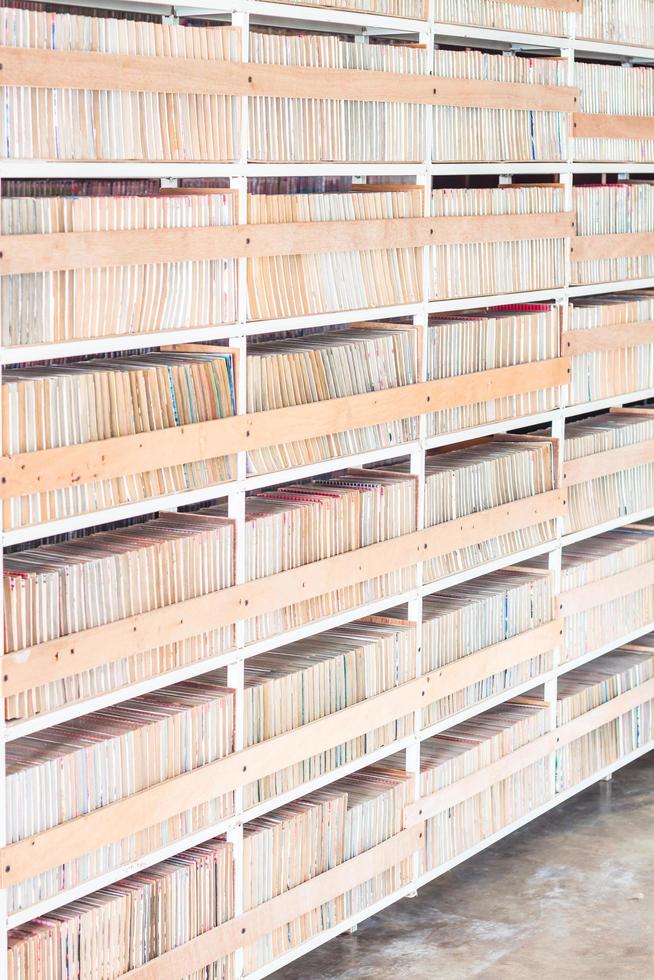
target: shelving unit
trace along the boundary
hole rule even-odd
[[[226,325],[1,348],[0,366],[223,340],[239,354],[235,381],[237,416],[63,448],[0,457],[0,499],[142,472],[144,458],[170,465],[205,459],[211,446],[236,457],[233,480],[1,532],[4,548],[217,499],[226,500],[237,530],[234,586],[5,654],[0,684],[3,700],[46,682],[229,624],[236,624],[234,649],[157,676],[17,722],[0,717],[0,768],[6,773],[6,744],[71,719],[224,667],[236,700],[233,753],[11,845],[0,822],[0,965],[7,959],[7,931],[223,833],[234,849],[234,918],[126,974],[132,980],[174,979],[227,953],[234,953],[234,977],[259,980],[420,887],[654,747],[651,741],[562,793],[555,793],[554,759],[560,747],[654,699],[653,679],[557,728],[557,677],[654,631],[653,622],[572,661],[560,662],[562,619],[573,603],[587,601],[591,586],[561,595],[562,548],[654,515],[654,508],[564,535],[568,486],[654,459],[652,441],[564,463],[565,420],[653,398],[654,387],[575,405],[567,404],[572,357],[583,352],[654,342],[654,321],[585,333],[569,329],[570,299],[654,287],[654,278],[572,286],[572,261],[605,256],[654,254],[654,234],[576,236],[573,179],[580,174],[654,174],[654,163],[576,163],[573,136],[610,134],[654,138],[653,118],[584,115],[575,110],[574,56],[654,64],[654,49],[575,39],[575,18],[583,0],[543,0],[542,4],[568,13],[570,33],[559,37],[440,23],[433,20],[433,0],[425,2],[424,19],[405,19],[357,11],[260,0],[201,1],[180,8],[144,0],[107,0],[96,7],[231,23],[241,31],[241,62],[216,64],[211,74],[180,59],[148,59],[2,48],[0,80],[6,85],[89,87],[89,76],[98,87],[237,95],[241,112],[239,158],[229,163],[0,160],[0,179],[150,178],[173,183],[184,177],[226,177],[239,198],[234,226],[143,232],[75,232],[1,237],[0,276],[103,266],[120,249],[121,263],[234,256],[239,281],[235,322]],[[299,93],[314,98],[406,101],[432,105],[557,109],[569,114],[569,153],[563,161],[439,163],[432,161],[432,116],[425,112],[424,156],[418,163],[255,163],[247,161],[249,99],[263,95],[294,97]],[[247,747],[244,740],[244,665],[254,656],[402,604],[416,629],[416,678],[337,712],[285,734]],[[408,458],[418,489],[416,531],[254,581],[246,581],[246,493],[340,470]],[[399,834],[249,911],[244,911],[243,825],[402,750],[417,793]],[[258,413],[247,412],[246,356],[252,336],[373,320],[409,321],[419,329],[419,380],[404,387]],[[564,186],[563,211],[537,217],[537,235],[566,241],[565,284],[526,292],[431,300],[431,244],[529,240],[534,234],[533,214],[432,217],[429,208],[432,177],[553,177]],[[558,55],[566,59],[566,87],[471,81],[412,75],[252,64],[249,60],[249,30],[255,24],[420,42],[430,50],[441,44]],[[255,321],[248,316],[247,271],[251,258],[383,247],[389,244],[421,250],[421,288],[416,303]],[[423,597],[543,555],[553,582],[552,620],[429,672],[422,663]],[[546,428],[555,442],[554,489],[429,527],[425,522],[425,453],[504,433]],[[557,305],[561,330],[560,357],[429,381],[425,348],[430,314],[547,301]],[[249,177],[314,176],[397,177],[422,189],[423,215],[411,218],[264,225],[248,223],[246,198]],[[420,798],[421,743],[503,702],[541,687],[551,727],[547,734],[430,796]],[[551,768],[552,798],[440,867],[425,871],[418,860],[428,819],[546,757]],[[217,785],[234,793],[234,814],[28,907],[10,911],[7,891],[31,876],[118,839],[211,799]],[[255,939],[407,858],[414,858],[412,881],[254,971],[244,973],[243,948]],[[417,438],[400,444],[260,475],[247,474],[247,452],[278,444],[281,431],[302,438],[416,416]],[[245,620],[279,608],[282,595],[298,601],[323,595],[327,581],[342,587],[410,566],[415,568],[415,586],[254,643],[246,640]],[[277,771],[280,757],[287,765],[369,732],[374,720],[393,720],[412,714],[411,732],[252,808],[244,806],[243,784]],[[437,435],[427,433],[429,413],[520,393],[555,389],[553,409]],[[525,645],[531,658],[552,652],[548,669],[426,728],[421,710],[434,700],[524,662]],[[555,530],[539,544],[425,583],[424,561],[550,520]],[[614,576],[615,595],[642,583],[642,568]],[[6,779],[0,781],[0,813],[7,808]]]

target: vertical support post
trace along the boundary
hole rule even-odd
[[[0,822],[0,848],[4,848],[8,842],[6,834],[7,793],[6,774],[6,709],[4,693],[2,689],[3,680],[0,674],[0,694],[2,695],[0,727],[0,814],[2,818]],[[7,967],[8,947],[8,889],[0,889],[0,976],[6,976],[5,971]],[[0,574],[2,574],[2,559],[0,559]]]
[[[551,428],[551,436],[558,441],[558,453],[555,477],[555,485],[561,488],[563,479],[565,444],[565,417],[564,408],[567,403],[568,385],[560,385],[558,393],[558,408],[554,410]],[[562,579],[562,541],[564,529],[564,520],[559,516],[556,520],[556,547],[548,556],[548,567],[552,573],[553,579],[552,585],[554,612],[555,617],[560,616],[560,598]],[[554,676],[544,684],[544,696],[549,705],[549,728],[554,729],[557,724],[558,671],[561,660],[561,648],[560,643],[552,650],[552,668]],[[559,339],[563,330],[567,328],[569,309],[568,291],[566,287],[563,300],[558,303],[560,314]],[[552,753],[550,760],[550,783],[552,793],[556,792],[556,753]],[[568,244],[568,260],[566,264],[569,266],[569,241]],[[566,275],[566,283],[569,283],[569,275]],[[572,175],[566,175],[570,180]]]
[[[237,293],[236,330],[229,340],[230,345],[238,350],[238,364],[236,380],[237,410],[240,415],[247,411],[246,369],[247,347],[246,331],[247,321],[247,259],[241,256],[237,261]],[[238,176],[230,178],[230,186],[237,194],[237,224],[246,224],[248,219],[247,193],[248,189],[245,173],[248,154],[249,112],[249,98],[243,95],[239,100],[239,150],[237,164]],[[245,10],[232,13],[232,25],[240,29],[241,41],[241,61],[247,61],[249,56],[249,15]],[[244,481],[246,476],[246,452],[237,453],[236,470],[236,479],[240,482]]]
[[[417,329],[416,372],[417,380],[422,381],[427,379],[428,310],[431,274],[431,254],[429,246],[422,248],[422,266],[420,311],[412,318]],[[418,529],[424,528],[425,459],[427,432],[427,417],[421,414],[418,419],[417,448],[412,451],[410,460],[411,472],[418,477],[417,524]],[[422,189],[422,215],[428,217],[431,212],[431,187],[433,111],[431,106],[424,106],[424,155],[422,171],[416,182]],[[416,676],[423,674],[422,651],[422,604],[423,564],[419,561],[416,568],[416,594],[409,603],[408,616],[416,625]],[[405,767],[414,777],[414,798],[419,798],[421,791],[420,768],[420,735],[422,728],[422,711],[418,709],[414,712],[413,743],[406,751]],[[433,75],[433,39],[430,31],[420,32],[419,42],[427,48],[429,60],[428,73]],[[421,873],[421,855],[418,851],[413,859],[413,876],[416,883]]]
[[[366,28],[365,27],[360,30],[360,32],[354,35],[354,43],[360,45],[364,45],[369,43],[369,36]],[[366,185],[368,177],[361,173],[352,177],[352,185]]]
[[[235,329],[229,340],[229,345],[239,351],[235,382],[238,415],[247,412],[247,386],[247,260],[241,256],[237,261],[237,304]],[[247,473],[247,453],[241,450],[236,457],[236,479],[238,486],[228,496],[228,516],[235,521],[236,546],[235,577],[236,585],[245,582],[245,496],[244,483]],[[248,157],[249,135],[249,98],[244,96],[238,100],[239,138],[237,168],[238,176],[230,178],[230,187],[237,193],[236,218],[238,224],[247,224],[248,216],[246,164]],[[228,686],[235,690],[235,752],[244,747],[244,669],[243,649],[245,644],[245,622],[240,620],[236,625],[236,643],[237,661],[228,667]],[[234,913],[237,917],[244,909],[244,860],[242,819],[244,804],[243,788],[239,787],[235,792],[235,814],[238,825],[226,835],[233,848],[234,874]],[[240,51],[241,61],[249,60],[249,12],[242,10],[232,12],[232,25],[240,30]],[[234,953],[234,977],[238,980],[243,976],[244,968],[243,948]]]
[[[552,650],[552,666],[553,676],[544,684],[544,697],[548,705],[548,729],[553,730],[557,725],[557,702],[558,692],[557,673],[560,662],[560,644]],[[561,547],[560,518],[557,518],[557,548],[548,554],[548,567],[552,574],[553,612],[557,618],[560,614],[561,568],[562,551]],[[556,753],[554,752],[550,755],[549,768],[550,790],[553,795],[556,791]],[[553,436],[555,431],[556,421],[552,426]]]
[[[552,424],[552,436],[558,440],[559,448],[556,485],[561,488],[565,453],[565,409],[569,399],[569,384],[559,387],[558,408],[553,415]],[[562,580],[562,540],[564,528],[563,518],[557,518],[557,547],[548,557],[548,565],[553,574],[553,590],[555,605],[555,614],[560,616],[560,596]],[[571,239],[567,238],[566,243],[565,274],[563,296],[559,303],[560,311],[560,325],[559,338],[568,328],[570,312],[569,305],[569,288],[572,282]],[[574,156],[574,137],[571,119],[566,160],[568,172],[560,176],[564,189],[564,210],[574,212],[575,208],[572,167]],[[558,673],[560,665],[561,650],[560,645],[553,650],[553,665],[554,677],[545,684],[545,698],[549,703],[549,715],[550,727],[556,727],[557,721]],[[566,82],[569,86],[574,86],[575,80],[574,60],[575,14],[568,14],[568,44],[561,52],[567,63]],[[556,753],[552,753],[550,775],[552,792],[556,792]]]
[[[6,830],[7,796],[6,767],[6,705],[4,691],[4,674],[0,671],[0,849],[8,843]],[[0,888],[0,977],[5,976],[8,969],[7,963],[8,953],[8,896],[7,889]],[[0,537],[2,541],[2,552],[0,556],[0,580],[3,573],[4,545],[3,523],[4,519],[4,509],[0,506]],[[4,602],[0,610],[0,636],[4,636]],[[2,409],[0,405],[0,456],[3,452],[2,439],[3,424]],[[0,350],[4,345],[4,338],[0,337]],[[2,366],[0,362],[0,385],[2,381]],[[0,198],[2,190],[2,182],[0,178]]]

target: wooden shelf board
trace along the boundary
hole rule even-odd
[[[578,236],[573,238],[571,246],[571,258],[573,262],[597,260],[624,257],[634,257],[654,254],[654,232],[642,232],[640,233],[629,233],[598,235]],[[625,279],[624,288],[628,289],[630,285],[629,281]],[[600,283],[597,288],[598,293],[602,291]],[[601,171],[601,164],[597,166]],[[589,286],[588,292],[592,292]]]
[[[572,356],[581,354],[624,349],[654,343],[654,320],[640,321],[602,327],[595,329],[567,330],[562,333],[562,349],[565,354]],[[630,393],[626,393],[624,398],[628,398]]]
[[[653,116],[598,114],[575,112],[573,116],[573,130],[575,138],[654,140],[654,120]],[[626,163],[624,168],[629,169]]]
[[[566,592],[562,592],[560,596],[560,611],[562,616],[566,617],[578,614],[638,591],[654,586],[654,561],[603,578]],[[651,529],[654,534],[654,525]]]
[[[621,471],[648,464],[654,463],[654,440],[649,440],[639,443],[585,456],[575,460],[571,460],[564,463],[564,484],[568,486],[578,484]]]
[[[422,217],[236,225],[208,227],[44,233],[0,236],[0,275],[9,275],[137,264],[296,255],[373,249],[415,248],[434,245],[572,237],[576,217],[571,211],[536,216],[532,214]]]
[[[494,108],[572,112],[578,101],[578,89],[572,87],[415,75],[392,72],[232,62],[173,57],[116,55],[81,51],[55,51],[36,48],[17,48],[0,46],[0,81],[6,86],[102,91],[154,92],[286,98],[330,99]]]
[[[556,387],[567,383],[570,370],[569,358],[555,358],[546,360],[345,397],[113,438],[0,458],[0,500],[154,470],[159,459],[173,465],[250,451],[278,444],[282,432],[292,432],[295,440],[306,439],[493,399],[517,393]]]
[[[553,648],[559,643],[562,629],[560,621],[554,620],[532,630],[484,649],[338,712],[338,725],[333,714],[170,779],[0,850],[0,882],[6,887],[121,838],[125,826],[137,832],[231,791],[246,782],[251,782],[277,772],[280,758],[289,766],[374,730],[383,718],[384,723],[395,720],[475,682]]]
[[[405,808],[405,822],[407,826],[421,826],[422,822],[474,796],[493,785],[498,783],[588,733],[614,720],[633,708],[654,698],[654,679],[651,679],[554,729],[465,778],[416,801]]]
[[[2,675],[5,697],[12,696],[40,684],[59,679],[148,650],[207,632],[219,627],[279,609],[283,596],[292,596],[295,603],[325,594],[325,583],[336,583],[343,588],[445,554],[458,548],[500,536],[516,528],[528,527],[564,515],[566,506],[565,495],[562,490],[553,490],[491,509],[285,571],[97,627],[71,634],[5,655],[2,659]]]

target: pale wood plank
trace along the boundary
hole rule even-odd
[[[507,0],[508,3],[514,4],[522,6],[535,7],[578,13],[581,12],[584,0]]]
[[[654,562],[650,562],[607,577],[566,592],[560,594],[560,612],[565,617],[574,615],[654,585]],[[649,529],[654,531],[654,527]]]
[[[575,215],[571,211],[542,215],[516,215],[447,216],[240,225],[209,227],[112,231],[64,232],[0,236],[0,275],[151,263],[189,261],[242,257],[251,258],[370,249],[408,248],[443,244],[570,237],[574,235]]]
[[[577,103],[578,89],[571,87],[464,79],[436,78],[432,76],[375,71],[247,63],[219,62],[172,57],[115,55],[75,51],[54,51],[32,48],[1,47],[0,52],[2,67],[0,76],[4,86],[53,87],[83,90],[135,91],[291,98],[331,99],[481,107],[572,112]]]
[[[134,833],[257,779],[275,772],[280,768],[280,761],[289,766],[364,734],[481,679],[552,648],[559,642],[562,624],[557,620],[444,666],[395,688],[303,726],[156,785],[126,798],[4,848],[0,851],[1,887],[6,887],[121,838],[127,828]]]
[[[654,415],[654,408],[644,405],[642,406],[631,407],[619,406],[613,406],[608,409],[609,414],[638,415],[650,416]]]
[[[160,956],[146,964],[121,975],[130,980],[179,980],[179,977],[195,971],[286,924],[400,863],[421,848],[425,825],[416,824],[361,854],[237,917]]]
[[[424,821],[494,785],[542,758],[596,729],[612,721],[636,707],[654,698],[654,678],[583,714],[562,726],[551,731],[479,771],[405,807],[405,822],[407,826],[422,826]]]
[[[139,473],[155,469],[163,459],[170,466],[279,444],[281,433],[292,433],[294,440],[305,439],[513,394],[567,384],[570,366],[568,357],[547,360],[368,393],[216,420],[13,456],[0,457],[0,499]]]
[[[571,250],[571,257],[573,261],[582,261],[654,254],[654,232],[644,232],[640,233],[632,233],[578,236],[572,239]],[[628,286],[628,281],[624,284]]]
[[[573,356],[590,352],[598,352],[632,347],[654,343],[654,320],[646,320],[637,322],[632,322],[621,325],[614,325],[588,330],[571,330],[563,332],[563,343],[562,348],[566,355]]]
[[[565,491],[555,490],[491,509],[273,575],[39,644],[6,655],[1,659],[5,698],[48,682],[209,631],[218,627],[278,609],[291,600],[299,602],[324,594],[327,582],[345,587],[502,534],[564,515],[566,507]]]
[[[649,140],[654,139],[654,118],[649,116],[597,114],[575,112],[573,116],[573,129],[575,138],[593,138],[634,139]],[[625,162],[625,169],[629,170],[629,164]]]
[[[649,440],[644,442],[594,454],[564,463],[564,482],[566,486],[582,483],[595,478],[654,462],[654,440]]]

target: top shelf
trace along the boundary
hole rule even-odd
[[[165,4],[151,0],[101,0],[93,6],[101,10],[115,10],[166,17],[209,19],[230,19],[233,14],[247,14],[256,23],[288,21],[298,28],[304,24],[328,30],[337,29],[341,32],[354,33],[414,34],[431,30],[426,18],[408,18],[379,14],[362,10],[279,2],[273,0],[227,0],[223,3],[218,0],[200,0],[192,4]],[[66,0],[66,6],[89,8],[87,0]]]
[[[616,61],[654,62],[654,48],[600,40],[577,39],[569,35],[540,34],[500,29],[479,25],[446,23],[427,19],[429,0],[424,0],[425,17],[403,17],[358,10],[273,0],[200,0],[194,3],[178,5],[162,3],[157,0],[101,0],[93,6],[101,10],[114,10],[168,17],[225,20],[247,16],[252,24],[286,26],[302,29],[363,35],[392,36],[430,34],[436,43],[460,45],[478,44],[488,48],[541,50],[549,52],[573,49],[578,54]],[[572,13],[581,9],[581,0],[544,0],[540,4],[523,0],[525,6],[540,6]],[[66,6],[88,8],[87,0],[67,0]]]

